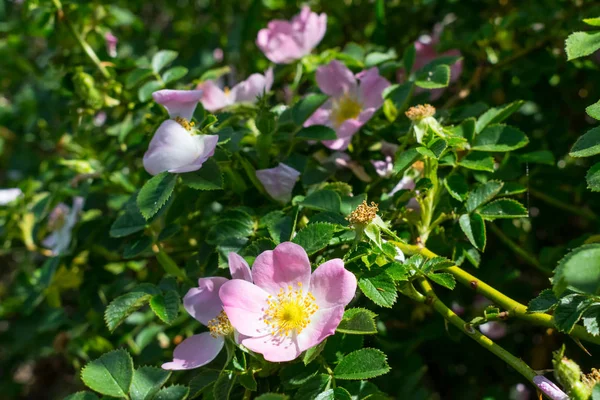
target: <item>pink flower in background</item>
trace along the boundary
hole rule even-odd
[[[11,188],[7,189],[0,189],[0,205],[6,205],[12,202],[21,196],[24,193],[18,188]]]
[[[506,336],[507,332],[507,327],[504,323],[496,321],[490,321],[479,326],[480,331],[485,335],[492,339],[500,339]]]
[[[392,176],[394,158],[395,154],[398,150],[399,146],[395,144],[384,141],[381,141],[381,151],[384,156],[384,160],[371,160],[371,164],[372,163],[378,175],[386,178]]]
[[[332,97],[322,106],[304,123],[305,128],[312,125],[325,125],[335,130],[338,138],[334,140],[327,140],[322,142],[329,148],[335,150],[345,150],[350,143],[353,135],[373,116],[375,112],[383,103],[382,93],[390,84],[386,79],[380,76],[376,67],[361,72],[355,75],[341,62],[334,60],[327,65],[319,67],[316,72],[316,80],[321,91]]]
[[[568,400],[569,396],[565,393],[554,383],[548,379],[540,375],[533,377],[533,382],[539,389],[542,392],[552,400]]]
[[[213,155],[218,141],[218,135],[198,135],[193,133],[193,125],[189,122],[192,118],[195,109],[203,93],[201,90],[162,90],[153,93],[154,100],[166,108],[171,119],[165,121],[160,125],[150,143],[148,150],[144,155],[143,162],[146,171],[152,175],[167,171],[173,173],[181,173],[199,170],[204,162]]]
[[[412,71],[416,71],[428,64],[435,59],[444,56],[459,57],[463,56],[458,49],[452,49],[442,53],[437,52],[436,47],[438,46],[443,28],[443,24],[436,24],[433,31],[432,35],[422,35],[414,44],[416,52],[415,60]],[[457,81],[462,73],[463,65],[462,58],[450,66],[450,83]],[[430,100],[437,100],[443,93],[445,89],[435,89],[430,91]],[[404,82],[406,78],[404,69],[400,69],[397,76],[398,82]],[[427,89],[416,88],[417,94]]]
[[[291,200],[292,192],[296,182],[300,176],[300,172],[293,168],[280,162],[277,167],[266,169],[256,171],[256,175],[269,195],[274,199],[285,204]]]
[[[320,42],[324,36],[327,26],[327,15],[323,13],[319,15],[311,11],[308,6],[304,6],[299,14],[293,17],[291,21],[279,20],[274,20],[270,22],[266,28],[259,31],[256,42],[257,45],[269,60],[277,64],[288,64],[309,54]]]
[[[311,274],[311,266],[306,251],[299,245],[289,242],[280,244],[272,251],[265,251],[256,258],[252,271],[254,283],[240,280],[227,281],[221,288],[219,294],[225,311],[232,325],[244,337],[240,343],[252,351],[262,354],[267,361],[276,362],[290,361],[296,358],[304,351],[315,346],[334,333],[342,318],[345,306],[351,301],[355,293],[357,284],[355,276],[344,268],[342,259],[332,259],[322,264]]]
[[[220,48],[215,48],[212,53],[214,60],[218,63],[222,62],[224,58],[224,53],[222,49]]]
[[[106,48],[108,53],[110,57],[114,57],[113,58],[117,56],[117,50],[118,38],[110,32],[106,32],[104,37],[105,37]]]
[[[202,83],[198,85],[198,89],[203,91],[200,101],[205,109],[211,112],[214,112],[237,103],[256,103],[257,97],[262,95],[271,89],[273,82],[273,69],[269,68],[264,75],[256,73],[249,76],[246,80],[239,83],[230,90],[222,90],[214,81],[210,80]]]
[[[229,281],[227,278],[219,277],[199,278],[198,288],[191,288],[183,298],[184,307],[188,313],[202,324],[208,327],[210,331],[191,336],[179,344],[174,350],[173,361],[162,365],[162,369],[173,370],[186,370],[200,367],[209,363],[217,356],[224,346],[225,337],[235,334],[223,310],[223,306],[218,293],[223,284]],[[234,253],[229,253],[228,259],[229,267],[232,278],[252,282],[252,274],[248,265],[242,257]]]
[[[79,214],[83,208],[84,202],[84,198],[78,196],[73,198],[73,203],[71,208],[63,203],[58,204],[50,213],[48,221],[48,228],[51,234],[42,241],[43,246],[51,250],[53,255],[57,255],[62,253],[68,249],[70,245],[72,237],[72,231],[79,218]]]

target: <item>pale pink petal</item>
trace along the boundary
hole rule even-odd
[[[293,18],[292,25],[296,31],[302,35],[302,45],[305,54],[310,53],[314,47],[318,45],[322,39],[326,31],[327,17],[324,13],[320,15],[312,12],[308,6],[303,6],[301,12]]]
[[[377,68],[373,67],[365,71],[360,72],[357,77],[360,81],[360,85],[359,89],[361,101],[365,108],[373,108],[377,109],[381,107],[383,103],[383,91],[390,86],[390,82],[385,79],[386,78],[381,77]]]
[[[361,128],[364,123],[360,121],[360,115],[358,119],[349,119],[345,121],[339,126],[335,129],[338,139],[332,140],[328,140],[322,142],[327,147],[333,150],[346,150],[351,142],[353,135]],[[364,111],[360,114],[363,115]]]
[[[344,311],[344,306],[339,306],[321,310],[320,308],[316,313],[312,315],[309,325],[298,334],[297,340],[300,351],[304,351],[319,344],[327,337],[335,334],[335,331],[343,317]]]
[[[291,242],[285,242],[276,246],[274,250],[265,251],[256,258],[252,270],[254,283],[272,295],[277,295],[281,289],[287,291],[290,285],[295,289],[298,288],[298,283],[302,284],[302,290],[307,292],[310,282],[311,267],[306,251],[300,246]]]
[[[313,295],[320,310],[323,310],[338,306],[344,307],[351,301],[355,294],[357,285],[357,281],[354,274],[345,269],[344,262],[340,259],[332,259],[320,265],[313,273],[311,277],[310,289],[309,290]]]
[[[18,198],[23,194],[22,190],[18,188],[11,188],[9,189],[0,189],[0,205],[6,205],[12,202]]]
[[[269,23],[267,28],[260,30],[258,34],[256,44],[269,60],[277,64],[288,64],[300,58],[305,55],[302,47],[301,38],[288,21],[274,20]]]
[[[197,139],[177,122],[173,120],[166,120],[160,125],[150,143],[147,151],[144,155],[143,162],[145,168],[148,173],[155,175],[162,172],[179,168],[191,164],[198,158],[199,152]]]
[[[339,61],[333,59],[329,64],[319,67],[316,72],[316,80],[321,91],[326,94],[332,96],[337,97],[347,93],[355,91],[357,87],[356,79],[353,73],[343,64]]]
[[[255,172],[257,177],[269,195],[274,199],[280,202],[285,203],[289,202],[292,196],[292,192],[296,182],[300,176],[300,172],[280,162],[277,167],[268,169],[258,170]]]
[[[401,190],[413,190],[416,186],[415,181],[411,178],[407,176],[404,176],[392,190],[388,195],[392,196],[396,193]]]
[[[183,298],[183,305],[187,312],[194,318],[206,326],[210,320],[215,318],[223,310],[222,303],[219,297],[219,289],[229,280],[222,277],[211,277],[199,279],[197,288],[191,288]]]
[[[494,340],[503,338],[507,333],[507,325],[502,322],[494,321],[490,321],[479,326],[480,331],[485,335]]]
[[[533,377],[533,382],[549,399],[554,400],[568,400],[569,396],[560,389],[555,383],[544,377],[540,375]]]
[[[207,364],[214,360],[224,346],[224,337],[212,337],[208,331],[200,334],[191,336],[179,344],[174,350],[172,362],[164,363],[161,368],[168,370],[185,370],[197,368]]]
[[[211,80],[202,83],[198,85],[198,89],[203,91],[200,101],[205,109],[211,112],[215,112],[232,104],[231,96],[229,96]]]
[[[171,118],[174,118],[178,116],[182,117],[188,120],[191,120],[195,109],[202,96],[202,90],[173,90],[165,89],[153,93],[152,95],[154,100],[166,108]]]
[[[241,341],[243,345],[254,352],[262,354],[267,361],[274,362],[284,362],[293,360],[299,356],[302,352],[298,346],[297,342],[292,336],[288,337],[275,337],[268,335],[267,336],[248,338]]]
[[[268,306],[267,302],[269,294],[259,287],[247,281],[239,279],[233,279],[224,284],[219,291],[219,295],[226,313],[233,327],[242,334],[251,337],[262,336],[270,330],[264,322],[264,316]]]
[[[316,125],[323,125],[331,127],[332,125],[330,121],[331,113],[331,108],[332,104],[331,101],[327,101],[324,105],[319,108],[307,119],[303,125],[305,127]]]
[[[182,173],[195,171],[201,168],[204,163],[211,157],[213,156],[219,139],[218,135],[194,135],[193,138],[196,144],[196,149],[197,153],[196,158],[192,163],[175,168],[169,169],[169,172],[174,173]]]
[[[386,156],[385,160],[371,160],[371,162],[375,169],[377,174],[382,177],[390,177],[393,171],[393,162],[391,157],[390,156]]]
[[[250,268],[248,264],[243,257],[231,251],[228,255],[228,260],[229,268],[231,275],[233,279],[241,279],[252,283],[252,276]]]
[[[239,103],[244,102],[255,103],[258,97],[262,95],[269,90],[273,82],[273,78],[272,69],[270,68],[264,75],[256,73],[251,75],[245,80],[234,86],[231,92],[231,96],[234,103]]]

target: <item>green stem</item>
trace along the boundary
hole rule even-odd
[[[479,344],[497,356],[512,367],[529,381],[533,383],[533,378],[537,375],[535,371],[529,367],[526,363],[495,343],[489,338],[471,327],[461,318],[449,308],[438,298],[430,284],[426,279],[422,278],[420,284],[424,291],[427,298],[426,303],[430,305],[449,322],[455,326],[468,336],[474,340]]]
[[[499,306],[508,311],[511,316],[541,326],[556,329],[553,316],[543,313],[528,313],[526,306],[514,300],[472,275],[457,266],[446,268],[446,271],[452,273],[456,280],[492,301]],[[398,241],[392,242],[401,249],[406,254],[421,254],[430,258],[438,256],[428,249],[423,247],[408,244]],[[569,334],[576,338],[600,345],[600,336],[596,337],[589,334],[583,326],[576,325]]]
[[[505,243],[508,247],[525,261],[538,270],[548,276],[552,276],[552,271],[543,266],[536,258],[532,256],[525,250],[503,233],[502,230],[493,224],[489,224],[492,230],[498,237],[501,241]]]
[[[564,210],[580,216],[594,220],[598,220],[598,216],[592,211],[588,209],[568,204],[545,193],[532,188],[530,188],[529,191],[533,196],[551,205]]]
[[[65,16],[63,16],[63,21],[78,43],[79,45],[90,59],[96,66],[105,79],[110,79],[110,74],[106,68],[102,64],[100,60],[94,51],[89,45],[77,31],[74,26],[69,19]],[[61,12],[63,11],[62,6],[60,0],[52,0],[56,8]]]

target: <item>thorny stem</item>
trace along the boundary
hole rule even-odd
[[[528,366],[524,361],[516,357],[506,350],[494,342],[489,338],[471,327],[461,318],[449,308],[438,298],[428,280],[424,278],[420,278],[420,284],[423,289],[427,299],[426,303],[430,305],[449,322],[455,326],[468,336],[485,348],[497,356],[512,367],[529,381],[533,383],[533,378],[537,375],[535,371]]]
[[[68,18],[63,14],[63,10],[62,5],[60,0],[52,0],[59,13],[63,15],[62,20],[65,24],[80,46],[86,54],[95,65],[105,79],[110,79],[110,74],[104,66],[94,51],[91,47],[83,38],[77,31],[74,26]]]
[[[598,216],[592,211],[588,209],[568,204],[545,193],[532,188],[530,188],[529,191],[533,196],[551,205],[564,210],[580,216],[594,220],[598,220]]]
[[[513,251],[525,261],[532,266],[544,274],[548,276],[552,276],[552,271],[542,265],[536,258],[532,256],[525,250],[516,243],[509,238],[500,228],[493,224],[489,224],[492,231],[497,235],[499,239],[503,242]]]
[[[527,306],[516,301],[457,266],[452,266],[445,270],[450,273],[462,284],[469,287],[501,307],[508,311],[511,316],[544,327],[556,329],[553,316],[545,313],[527,313]],[[392,242],[401,249],[405,254],[421,254],[430,258],[438,256],[425,247],[421,247],[416,245],[411,245],[398,241]],[[577,339],[581,339],[594,344],[600,345],[600,336],[596,337],[588,333],[583,326],[575,325],[573,329],[569,334]]]
[[[437,161],[428,159],[424,161],[424,177],[431,179],[432,187],[427,192],[426,196],[421,206],[421,220],[419,228],[420,239],[422,243],[426,243],[426,242],[433,227],[432,224],[432,220],[438,198],[438,191],[439,193],[437,174]]]

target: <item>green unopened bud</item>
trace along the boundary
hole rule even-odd
[[[73,77],[73,83],[76,94],[88,107],[95,109],[100,109],[104,103],[104,97],[100,91],[95,86],[94,78],[90,75],[82,71],[77,71]]]
[[[581,369],[577,363],[570,359],[564,356],[565,349],[564,344],[561,349],[554,352],[553,364],[555,377],[558,381],[565,389],[571,399],[578,400],[587,400],[590,396],[592,391],[593,385],[588,384],[585,380],[590,380],[582,374]],[[585,377],[584,381],[581,380]]]

